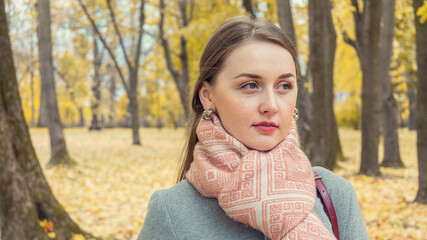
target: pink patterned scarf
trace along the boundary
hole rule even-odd
[[[311,165],[305,154],[298,148],[296,126],[294,120],[288,135],[278,146],[267,152],[248,149],[237,140],[226,132],[217,116],[213,113],[212,120],[201,120],[197,128],[197,134],[199,141],[195,146],[194,155],[194,160],[186,176],[189,182],[205,197],[218,199],[219,204],[230,217],[236,221],[244,223],[262,232],[271,239],[336,239],[323,224],[313,209],[316,197],[316,189]]]

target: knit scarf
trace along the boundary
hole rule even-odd
[[[234,220],[248,225],[262,232],[271,239],[314,239],[318,240],[335,238],[325,227],[313,209],[316,197],[316,189],[311,165],[305,154],[298,147],[298,139],[295,120],[293,120],[288,134],[283,141],[271,150],[267,152],[249,149],[225,131],[217,115],[213,114],[211,120],[201,119],[197,127],[197,136],[199,140],[194,149],[194,159],[186,175],[187,180],[204,196],[208,198],[217,198],[220,206]]]

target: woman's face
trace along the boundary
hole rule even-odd
[[[225,60],[220,71],[216,77],[215,83],[211,85],[205,82],[198,94],[205,109],[212,108],[220,118],[225,130],[248,148],[263,151],[271,150],[283,140],[289,131],[293,116],[297,95],[296,72],[295,65],[292,57],[286,49],[276,44],[263,41],[250,41],[234,49]]]

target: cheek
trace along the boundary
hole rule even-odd
[[[244,133],[247,133],[248,126],[252,125],[252,120],[251,116],[254,116],[254,104],[250,104],[248,101],[244,101],[238,98],[234,98],[229,96],[225,97],[221,99],[222,100],[217,102],[217,113],[220,118],[223,125],[227,132],[232,135],[240,141],[242,141],[241,137],[245,135]]]
[[[226,104],[218,106],[218,113],[224,125],[231,126],[233,126],[233,128],[239,128],[239,126],[243,126],[244,122],[249,120],[250,112],[250,110],[244,105],[237,102],[227,102]]]
[[[225,117],[229,119],[232,118],[237,118],[248,113],[250,106],[253,106],[248,99],[244,99],[235,93],[226,90],[216,94],[216,98],[215,104],[217,112]]]

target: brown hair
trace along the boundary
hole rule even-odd
[[[198,141],[196,130],[199,121],[203,113],[204,109],[199,98],[199,92],[205,80],[213,86],[216,76],[221,69],[223,63],[230,52],[239,46],[243,43],[253,40],[271,42],[279,45],[285,48],[291,55],[294,61],[297,74],[298,72],[295,47],[285,33],[281,31],[278,27],[271,23],[258,20],[252,20],[243,16],[238,16],[230,19],[221,24],[214,32],[208,41],[200,59],[199,70],[200,73],[197,79],[193,93],[192,100],[192,112],[188,124],[189,135],[183,153],[183,157],[178,177],[177,182],[183,180],[193,160],[193,153],[195,146]]]

